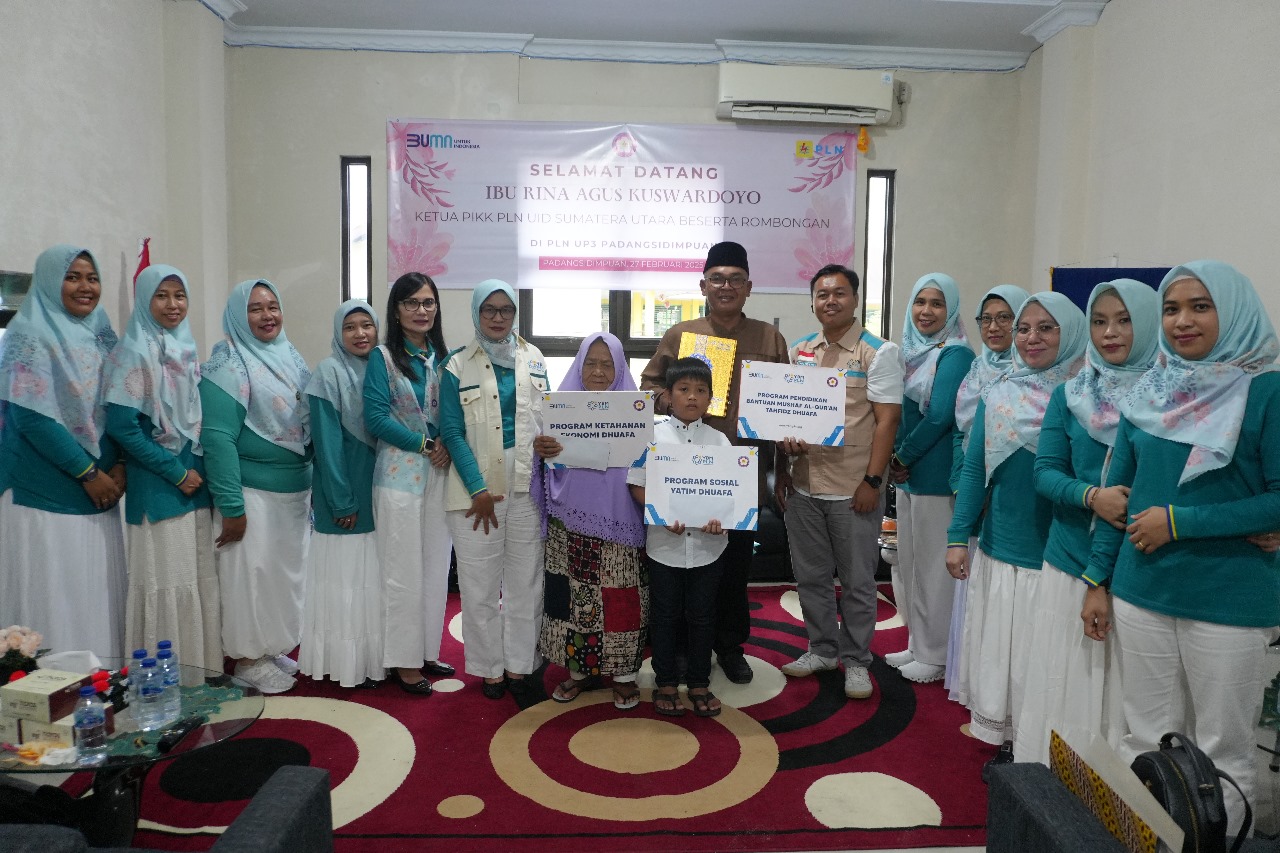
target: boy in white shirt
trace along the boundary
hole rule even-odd
[[[679,699],[676,663],[677,631],[682,617],[687,626],[687,684],[689,697],[696,715],[711,717],[721,713],[721,701],[709,691],[711,655],[715,632],[716,598],[727,541],[719,520],[712,520],[698,529],[688,529],[679,520],[666,527],[648,525],[645,559],[650,578],[650,638],[657,689],[653,699],[656,712],[673,717],[685,713]],[[654,424],[654,445],[688,444],[714,446],[731,446],[723,434],[701,421],[710,404],[712,377],[709,367],[696,357],[674,360],[665,376],[672,417]],[[627,479],[633,498],[643,506],[645,502],[646,469],[642,466],[630,469]]]

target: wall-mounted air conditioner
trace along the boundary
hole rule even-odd
[[[719,101],[716,114],[720,118],[741,121],[875,125],[892,123],[895,119],[897,103],[895,82],[892,72],[830,68],[811,66],[775,66],[736,62],[726,62],[719,65]]]

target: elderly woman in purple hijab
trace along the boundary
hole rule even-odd
[[[612,676],[614,706],[622,711],[637,707],[640,695],[635,680],[647,639],[649,592],[640,557],[646,534],[639,506],[629,497],[625,468],[598,470],[547,466],[543,472],[541,491],[535,481],[534,492],[542,507],[546,531],[544,611],[539,643],[540,654],[567,669],[570,677],[556,687],[551,697],[557,702],[570,702],[584,691],[600,688],[603,676]],[[636,391],[620,341],[609,333],[595,333],[584,339],[560,391]],[[535,452],[550,461],[563,449],[557,440],[549,436],[535,438]]]

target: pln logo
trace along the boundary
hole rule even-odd
[[[711,455],[701,454],[695,454],[690,458],[693,465],[707,465],[714,464],[715,460],[715,457]]]
[[[750,459],[748,455],[743,455],[738,458],[737,463],[739,467],[744,468],[748,467],[750,463]]]
[[[633,402],[633,408],[637,411],[644,411],[645,407],[645,402],[642,400],[637,400]]]
[[[453,136],[448,134],[438,134],[410,133],[406,136],[406,148],[413,148],[449,149],[453,148]]]
[[[838,379],[835,377],[829,377],[826,381],[828,386],[833,388],[837,387],[838,383]]]
[[[795,144],[795,157],[799,159],[810,159],[814,157],[814,143],[810,140],[797,140]]]

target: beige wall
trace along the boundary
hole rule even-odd
[[[696,123],[715,121],[716,71],[714,67],[526,60],[504,55],[457,56],[238,48],[228,50],[231,255],[231,280],[264,275],[283,288],[290,337],[312,362],[327,353],[331,315],[340,293],[338,184],[340,155],[370,155],[374,164],[374,279],[385,269],[385,123],[388,117]],[[1029,268],[1029,197],[1025,190],[1026,169],[1019,106],[1023,95],[1020,74],[934,73],[902,73],[913,89],[902,127],[873,130],[871,148],[859,167],[899,169],[894,328],[901,327],[901,304],[915,279],[938,268],[949,272],[976,292]],[[750,315],[769,320],[780,317],[783,334],[792,339],[809,330],[813,321],[804,297],[756,294],[747,305]],[[470,334],[465,294],[445,295],[446,335],[451,344],[462,344]],[[859,175],[857,243],[860,269],[866,180]]]
[[[1280,217],[1280,195],[1276,191],[1280,146],[1280,67],[1274,59],[1274,36],[1280,32],[1280,4],[1267,0],[1204,3],[1197,0],[1110,0],[1096,28],[1065,30],[1042,47],[1041,135],[1035,195],[1035,253],[1031,275],[1043,279],[1052,264],[1108,265],[1116,255],[1121,265],[1167,265],[1209,256],[1233,263],[1254,280],[1272,317],[1280,316],[1280,293],[1269,279],[1278,262],[1276,232]]]
[[[0,202],[0,268],[30,271],[40,250],[59,242],[90,247],[100,262],[104,285],[103,304],[120,330],[131,309],[131,283],[140,237],[151,236],[153,259],[177,265],[192,279],[194,332],[207,346],[209,331],[202,328],[207,299],[216,301],[215,333],[219,335],[226,266],[225,52],[221,22],[198,3],[144,0],[121,3],[104,0],[8,0],[0,5]]]
[[[339,294],[339,155],[368,154],[374,159],[374,278],[385,268],[385,120],[390,117],[698,123],[714,121],[715,67],[531,60],[505,55],[406,54],[224,47],[221,21],[193,1],[8,0],[0,5],[0,199],[0,268],[30,269],[39,250],[57,241],[80,242],[96,250],[104,266],[107,308],[121,320],[138,237],[151,235],[154,257],[186,269],[194,283],[193,322],[205,351],[219,334],[221,306],[232,283],[252,275],[270,278],[284,289],[291,336],[312,362],[327,353],[331,312]],[[980,291],[1005,280],[1043,289],[1052,265],[1165,264],[1207,255],[1231,261],[1256,280],[1272,313],[1280,315],[1280,293],[1267,287],[1280,201],[1272,186],[1280,153],[1280,73],[1267,38],[1280,30],[1280,5],[1268,0],[1205,4],[1192,0],[1111,0],[1097,27],[1066,29],[1033,55],[1025,69],[1009,74],[900,72],[913,90],[901,128],[876,128],[860,167],[898,170],[893,329],[900,329],[906,293],[919,275],[941,269],[957,277],[969,308]],[[758,294],[747,304],[751,315],[780,322],[788,338],[806,331],[812,321],[804,297]],[[468,335],[465,294],[448,293],[445,305],[449,341],[460,343]],[[865,181],[860,174],[857,203],[858,247],[865,214]]]

